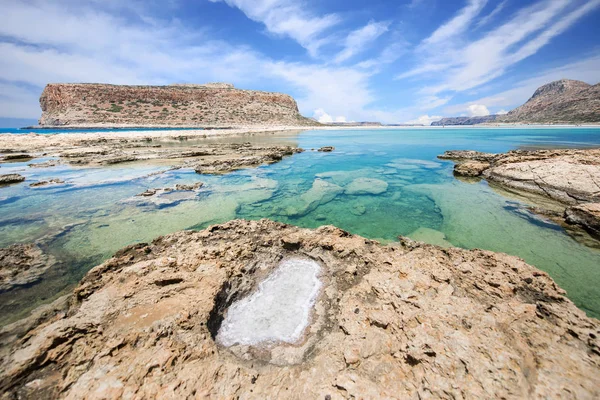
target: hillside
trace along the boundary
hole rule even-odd
[[[300,115],[296,102],[291,96],[285,94],[235,89],[233,85],[219,83],[202,85],[187,84],[164,86],[134,86],[99,84],[47,84],[40,98],[40,104],[43,112],[39,122],[40,126],[50,127],[140,126],[221,127],[263,125],[316,125],[316,122]]]
[[[473,125],[491,122],[493,122],[497,119],[498,115],[487,115],[489,116],[467,117],[452,117],[442,118],[441,120],[431,123],[431,126],[444,126],[449,125],[447,126],[458,125]]]
[[[516,123],[533,123],[556,124],[589,123],[600,122],[600,84],[590,85],[581,81],[563,79],[547,84],[539,88],[525,104],[513,110],[506,115],[498,118],[497,122]]]

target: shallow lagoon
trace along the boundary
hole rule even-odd
[[[26,165],[33,162],[2,164],[2,173],[18,172],[27,177],[27,183],[0,188],[0,246],[38,241],[59,261],[42,282],[27,288],[0,294],[0,323],[5,323],[22,315],[41,302],[46,302],[69,290],[92,267],[126,245],[150,240],[160,235],[183,229],[198,229],[235,218],[268,218],[305,227],[333,224],[348,231],[385,242],[394,241],[399,234],[436,244],[500,251],[519,256],[551,275],[577,305],[595,317],[600,316],[600,251],[578,244],[558,226],[527,212],[524,200],[500,193],[483,182],[467,183],[455,179],[452,174],[453,163],[436,159],[444,150],[461,149],[500,152],[518,148],[589,147],[600,145],[600,129],[574,128],[512,129],[439,129],[311,131],[295,135],[238,138],[240,142],[252,141],[294,143],[308,150],[273,165],[239,171],[223,176],[205,176],[183,169],[156,175],[151,174],[165,169],[165,165],[125,164],[108,168],[75,168],[67,166],[35,169]],[[166,187],[198,181],[206,183],[198,192],[170,193],[156,199],[133,197],[147,189]],[[29,189],[28,183],[51,178],[61,178],[67,184]],[[336,146],[334,153],[309,151],[327,145]]]

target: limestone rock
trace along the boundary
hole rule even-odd
[[[600,203],[588,203],[567,208],[565,212],[565,220],[569,223],[578,225],[582,227],[591,234],[600,239]]]
[[[476,177],[481,176],[484,171],[490,167],[489,163],[473,161],[469,162],[465,162],[461,163],[455,165],[454,170],[454,174],[459,176],[472,177]]]
[[[0,363],[0,390],[5,398],[299,398],[598,398],[600,394],[600,321],[589,318],[569,301],[548,275],[511,256],[481,250],[443,249],[406,240],[386,246],[332,227],[308,230],[264,220],[260,221],[234,221],[198,232],[185,231],[128,247],[88,273],[75,290],[68,311],[32,328],[26,335],[5,346]],[[291,257],[309,260],[320,264],[322,289],[312,308],[312,319],[299,342],[222,346],[215,339],[232,303],[255,293],[259,283],[268,278],[281,261]]]
[[[10,184],[23,182],[25,179],[25,177],[19,174],[2,174],[4,175],[0,175],[0,186]]]
[[[50,84],[46,86],[40,98],[40,104],[43,112],[39,122],[40,126],[166,126],[217,127],[267,125],[317,125],[316,121],[303,117],[299,112],[295,100],[286,94],[234,89],[232,86],[220,84],[194,85],[146,86],[95,84],[81,84]]]
[[[43,252],[37,245],[31,244],[17,244],[4,248],[0,248],[0,292],[7,291],[15,287],[30,284],[39,280],[44,272],[50,268],[54,263],[54,259]]]

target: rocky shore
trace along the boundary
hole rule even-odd
[[[126,248],[87,274],[68,301],[64,299],[32,316],[37,323],[22,322],[3,328],[0,337],[13,339],[3,343],[0,355],[0,389],[3,398],[186,398],[190,397],[239,398],[591,398],[600,397],[600,323],[576,308],[549,276],[513,256],[478,250],[445,249],[406,240],[386,246],[332,227],[307,230],[265,220],[244,222],[238,220],[197,232],[180,232]],[[309,303],[309,318],[294,342],[268,341],[242,345],[219,339],[232,307],[259,291],[284,262],[299,262],[319,268],[316,300]],[[286,322],[274,317],[264,329],[279,330]]]
[[[558,215],[560,220],[572,225],[578,225],[597,238],[600,238],[600,149],[591,149],[577,150],[567,149],[565,150],[539,150],[535,151],[517,150],[501,154],[495,154],[472,151],[448,151],[437,158],[455,161],[454,174],[460,177],[474,178],[481,177],[494,184],[510,190],[529,192],[546,197],[564,205],[564,213]],[[545,213],[543,206],[535,211]]]
[[[33,168],[52,167],[61,164],[84,166],[104,166],[135,162],[146,162],[161,163],[173,168],[193,168],[199,173],[219,174],[241,169],[279,161],[284,157],[303,151],[294,146],[270,145],[254,145],[250,143],[223,143],[204,140],[212,134],[199,131],[151,131],[137,132],[42,135],[36,134],[24,135],[0,134],[0,154],[4,154],[0,162],[23,162],[23,157],[15,158],[14,155],[27,153],[28,159],[41,157],[52,158],[47,162],[29,164]],[[16,174],[0,175],[0,185],[23,182],[26,178]],[[246,134],[268,134],[282,131],[247,130],[228,131],[227,135]]]

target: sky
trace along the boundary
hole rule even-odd
[[[478,116],[506,112],[524,103],[540,85],[562,78],[577,79],[596,85],[600,79],[600,0],[215,0],[0,0],[0,125],[16,121],[34,120],[40,117],[39,97],[46,83],[69,82],[94,82],[118,84],[152,84],[230,82],[238,88],[289,93],[296,99],[302,114],[323,121],[379,121],[385,123],[429,123],[445,116]]]

